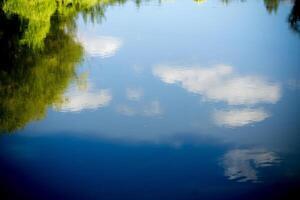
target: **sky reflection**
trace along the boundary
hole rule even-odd
[[[18,21],[4,29],[0,34],[2,58],[0,62],[6,69],[1,71],[0,89],[3,93],[1,106],[2,124],[12,123],[13,134],[3,134],[0,140],[0,169],[4,184],[16,194],[20,191],[32,191],[33,196],[40,192],[44,196],[48,190],[57,200],[56,192],[63,195],[61,199],[121,199],[183,199],[210,199],[222,197],[229,199],[235,195],[248,194],[257,189],[260,194],[263,186],[270,186],[273,195],[273,183],[277,181],[281,183],[288,179],[299,180],[299,123],[300,116],[299,101],[299,36],[288,27],[298,25],[296,9],[300,1],[277,1],[274,7],[270,6],[274,1],[228,1],[212,0],[198,6],[194,0],[167,1],[105,1],[98,7],[83,7],[78,10],[76,5],[65,1],[64,13],[71,14],[69,20],[54,10],[58,5],[51,0],[53,7],[49,16],[49,33],[44,32],[42,40],[36,37],[45,29],[27,27],[27,21],[36,22],[32,13],[13,3],[11,16],[5,20],[8,25],[15,19],[16,9],[26,12],[24,27],[19,27]],[[23,29],[36,32],[28,38],[45,45],[45,54],[18,53],[20,49],[14,47],[24,35]],[[40,3],[36,0],[34,6],[36,13],[40,13]],[[35,15],[43,22],[43,16]],[[21,4],[30,5],[23,0]]]
[[[256,109],[253,109],[245,108],[243,109],[222,110],[218,110],[214,112],[214,119],[216,124],[220,126],[233,127],[238,127],[253,123],[259,122],[264,120],[270,116],[265,110],[260,108]]]
[[[125,105],[127,104],[117,106],[117,112],[123,115],[128,116],[133,116],[138,115],[142,116],[151,117],[158,116],[163,114],[163,110],[161,106],[159,101],[150,101],[152,102],[142,104],[140,105],[133,105],[135,106]]]
[[[248,107],[252,107],[258,104],[274,104],[278,102],[281,96],[281,88],[279,84],[271,82],[259,76],[246,76],[240,75],[234,72],[233,67],[224,65],[221,65],[209,68],[193,67],[183,67],[163,65],[154,66],[153,74],[158,77],[164,82],[168,84],[178,84],[189,92],[195,93],[200,95],[203,101],[224,102],[230,106],[239,106],[239,108],[236,108],[228,110],[218,110],[213,113],[213,117],[216,124],[221,126],[238,127],[264,120],[270,116],[265,110],[258,108],[246,108]],[[247,106],[247,107],[241,109],[240,106]]]
[[[92,57],[97,57],[106,58],[111,57],[119,50],[122,45],[122,40],[118,38],[109,36],[101,36],[89,35],[79,34],[78,39],[80,41],[84,48],[87,54]]]
[[[171,84],[179,83],[185,90],[201,95],[205,100],[212,101],[223,101],[230,105],[253,105],[259,103],[276,103],[280,98],[281,94],[279,85],[268,81],[257,76],[242,76],[234,73],[233,67],[224,65],[208,68],[193,67],[191,68],[161,65],[154,68],[154,74],[166,83]]]
[[[112,95],[110,90],[108,89],[94,89],[89,86],[87,89],[83,90],[77,87],[71,87],[68,92],[64,95],[64,99],[63,102],[55,106],[55,107],[58,111],[65,112],[78,112],[84,110],[90,110],[90,109],[94,110],[99,108],[104,107],[109,105],[112,99]]]
[[[126,96],[128,100],[135,101],[139,101],[143,96],[143,90],[140,88],[127,88],[126,91]]]
[[[280,159],[276,153],[268,151],[264,149],[256,148],[251,149],[237,149],[228,151],[224,156],[222,160],[224,169],[224,175],[230,180],[234,180],[240,182],[247,182],[245,181],[258,182],[259,180],[259,176],[258,171],[260,168],[267,167],[280,163]]]

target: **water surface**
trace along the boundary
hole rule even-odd
[[[300,84],[300,60],[299,1],[260,0],[252,1],[222,1],[218,0],[204,1],[183,0],[179,1],[82,1],[56,1],[48,0],[27,2],[8,0],[1,2],[0,25],[1,65],[0,150],[1,195],[24,199],[271,199],[286,199],[299,188],[300,172],[299,154]]]

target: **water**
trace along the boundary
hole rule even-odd
[[[26,2],[8,0],[1,3],[0,23],[1,65],[0,150],[1,197],[9,196],[13,199],[179,199],[289,199],[288,195],[295,195],[299,185],[300,176],[299,141],[300,60],[299,1],[258,0],[254,1],[194,1],[190,0],[174,1],[82,1],[62,3],[50,0]]]

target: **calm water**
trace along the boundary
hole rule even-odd
[[[75,1],[34,0],[30,2],[19,0],[1,1],[0,22],[0,96],[0,199],[190,199],[288,199],[300,186],[300,21],[299,1],[262,0],[232,1],[210,0],[116,1],[79,0]]]

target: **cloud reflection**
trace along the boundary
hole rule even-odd
[[[277,84],[269,82],[261,78],[254,76],[240,76],[233,73],[233,68],[229,66],[218,66],[210,68],[190,68],[176,67],[160,65],[160,66],[155,67],[153,73],[163,81],[170,84],[179,83],[185,89],[191,92],[202,95],[205,99],[215,101],[223,101],[231,105],[251,105],[259,103],[276,103],[279,99],[281,95],[280,92],[280,88]]]
[[[112,99],[112,96],[110,91],[106,89],[100,89],[102,90],[92,91],[72,91],[66,94],[65,99],[63,103],[57,107],[59,111],[64,112],[77,112],[82,110],[91,109],[95,109],[109,105]]]
[[[264,109],[258,108],[248,108],[257,105],[255,104],[268,103],[274,104],[281,98],[281,89],[279,85],[257,76],[243,76],[235,73],[231,66],[221,65],[209,68],[191,67],[190,68],[164,65],[159,65],[153,68],[153,74],[158,77],[164,82],[170,84],[179,84],[187,91],[201,95],[202,99],[215,102],[224,102],[229,105],[239,107],[228,110],[219,110],[214,112],[213,115],[214,122],[219,126],[232,127],[239,127],[265,120],[270,116]],[[247,108],[240,108],[242,106],[247,106]]]
[[[270,152],[264,149],[259,149],[253,148],[255,149],[238,149],[232,150],[226,153],[223,158],[222,163],[225,170],[224,175],[230,180],[234,180],[240,182],[247,182],[245,181],[258,182],[259,177],[257,169],[259,168],[271,166],[280,162],[279,158],[274,152]]]
[[[80,35],[79,34],[78,39],[82,44],[83,45],[85,50],[90,56],[97,57],[105,58],[113,56],[119,49],[122,45],[122,40],[118,38],[109,36],[90,36]]]
[[[265,110],[260,108],[258,109],[251,109],[248,108],[244,109],[234,109],[225,111],[223,110],[219,110],[214,113],[214,120],[217,125],[221,126],[234,127],[238,127],[262,121],[264,120],[270,116]]]

